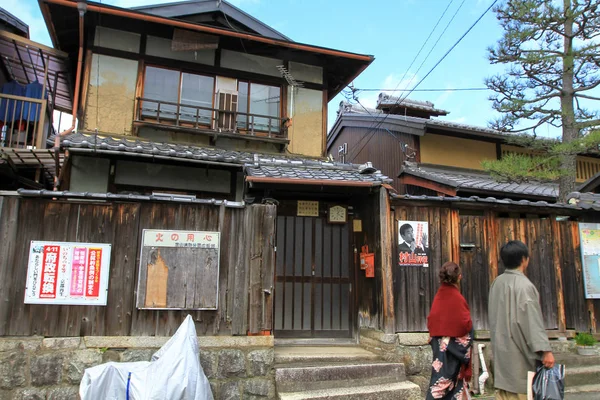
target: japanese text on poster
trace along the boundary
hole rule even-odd
[[[581,247],[582,264],[583,268],[585,295],[587,299],[600,299],[600,224],[592,223],[580,223],[579,227]]]
[[[429,253],[428,236],[428,223],[420,221],[398,221],[398,266],[414,266],[429,267],[428,257]]]
[[[218,305],[218,290],[220,246],[220,233],[212,231],[187,231],[144,229],[143,234],[142,246],[140,252],[140,264],[138,277],[137,308],[142,309],[217,310]]]
[[[32,241],[30,247],[25,296],[24,302],[28,304],[85,305],[106,305],[107,297],[111,244],[74,243],[68,242],[52,242]]]

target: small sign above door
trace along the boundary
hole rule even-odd
[[[319,201],[297,201],[297,216],[301,216],[318,217],[319,215]]]

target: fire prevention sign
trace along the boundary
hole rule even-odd
[[[107,299],[111,246],[107,244],[32,241],[30,247],[24,303],[29,304],[78,305],[106,305]]]

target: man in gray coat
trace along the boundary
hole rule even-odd
[[[552,368],[555,362],[544,326],[538,292],[530,280],[524,275],[529,263],[529,251],[525,244],[519,241],[510,241],[500,250],[500,256],[506,269],[492,284],[490,289],[488,310],[494,366],[494,382],[497,400],[526,400],[527,388],[527,371],[535,371],[539,359],[546,368]]]

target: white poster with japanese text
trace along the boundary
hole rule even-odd
[[[428,222],[424,221],[398,221],[398,266],[413,266],[428,267],[429,263],[428,256],[429,256],[428,227]]]
[[[211,231],[191,231],[144,229],[142,236],[142,246],[140,250],[140,264],[138,278],[137,309],[205,310],[216,310],[218,306],[220,250],[220,233]]]
[[[32,241],[30,247],[24,303],[29,304],[77,305],[107,305],[107,297],[111,250],[111,244],[60,242]]]

